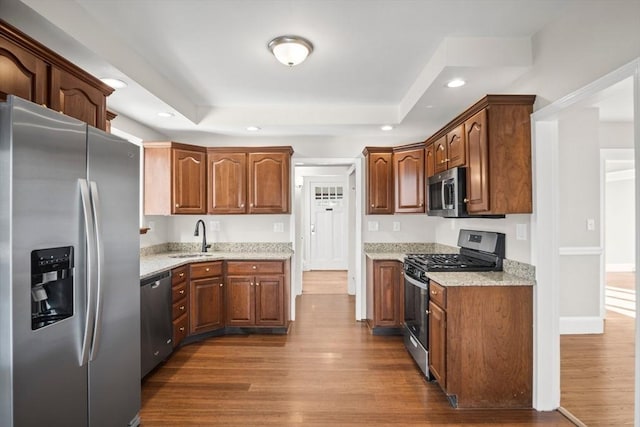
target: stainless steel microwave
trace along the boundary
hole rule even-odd
[[[427,213],[432,216],[453,217],[468,217],[467,213],[465,200],[466,196],[466,169],[462,167],[457,167],[445,171],[428,178],[427,185]]]

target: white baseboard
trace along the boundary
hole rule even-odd
[[[628,264],[606,264],[606,271],[609,272],[632,272],[636,271],[636,267],[635,264],[630,263]]]
[[[561,335],[570,334],[600,334],[604,332],[604,322],[602,318],[597,316],[587,317],[588,316],[581,317],[575,316],[577,317],[560,317],[560,322],[559,326]]]

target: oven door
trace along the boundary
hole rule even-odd
[[[428,350],[428,315],[427,313],[429,301],[428,283],[425,283],[410,276],[405,273],[404,279],[405,287],[405,307],[404,311],[405,315],[404,322],[407,329],[419,342],[423,346],[425,350]]]

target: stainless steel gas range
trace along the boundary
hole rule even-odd
[[[428,359],[429,339],[429,280],[427,276],[427,272],[494,271],[501,271],[505,252],[505,234],[494,232],[476,231],[461,229],[458,238],[459,254],[409,254],[404,259],[405,305],[404,310],[405,346],[426,377],[430,379]]]

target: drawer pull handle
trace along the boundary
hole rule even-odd
[[[178,329],[182,332],[186,331],[185,330],[185,327],[181,327]]]
[[[411,336],[410,337],[409,336],[410,340],[410,341],[413,345],[413,346],[417,348],[418,346],[418,344],[415,339]]]

